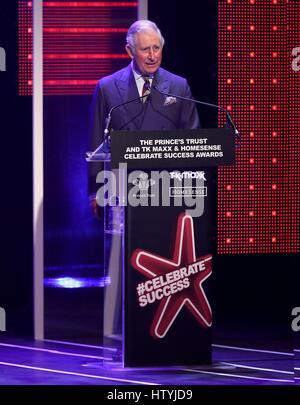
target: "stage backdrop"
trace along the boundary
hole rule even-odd
[[[292,269],[286,262],[290,256],[273,256],[280,253],[294,253],[299,251],[299,121],[299,71],[298,67],[299,41],[299,3],[276,0],[249,1],[235,0],[205,2],[203,6],[194,0],[186,7],[179,1],[166,1],[163,10],[160,1],[152,0],[149,4],[149,17],[158,23],[166,39],[164,67],[189,78],[195,98],[218,103],[230,110],[242,136],[242,141],[237,151],[237,166],[233,169],[222,169],[219,173],[218,222],[218,251],[226,257],[221,259],[219,276],[229,287],[239,282],[238,303],[244,302],[251,315],[258,313],[246,300],[251,289],[256,288],[258,272],[260,288],[257,292],[264,306],[257,304],[257,310],[290,313],[289,302],[284,300],[286,307],[273,308],[284,281],[284,297],[289,297],[289,282],[292,278]],[[44,2],[44,55],[45,129],[45,145],[51,153],[45,155],[46,204],[45,209],[46,241],[46,277],[51,285],[67,288],[93,286],[97,289],[106,281],[101,279],[101,223],[89,217],[86,195],[86,168],[83,158],[87,146],[88,114],[92,90],[98,79],[128,63],[123,47],[126,28],[137,16],[137,2],[60,2]],[[20,99],[31,94],[32,82],[32,3],[25,1],[19,1],[19,89]],[[214,126],[215,110],[201,109],[202,126]],[[233,298],[219,306],[232,313]],[[261,257],[251,255],[265,252],[274,255]],[[239,304],[234,313],[243,313],[243,306]],[[231,254],[252,254],[246,259]],[[281,279],[281,268],[285,267],[285,281]],[[223,124],[224,117],[219,116],[219,125]],[[96,326],[97,318],[91,323]]]

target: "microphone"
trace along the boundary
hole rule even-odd
[[[186,101],[194,102],[194,103],[203,105],[216,108],[220,111],[225,112],[227,118],[231,125],[234,130],[236,136],[241,140],[241,136],[236,126],[227,109],[224,108],[218,105],[202,101],[196,100],[195,99],[177,95],[165,92],[159,89],[160,88],[156,85],[158,84],[153,83],[152,87],[158,92],[162,94],[167,96],[172,97]]]
[[[103,141],[89,156],[89,158],[91,158],[95,155],[101,150],[106,153],[110,152],[109,137],[109,128],[112,116],[112,113],[118,108],[136,101],[141,100],[142,100],[147,97],[149,98],[151,91],[151,86],[150,81],[147,85],[147,91],[149,91],[150,92],[143,95],[111,107],[105,121],[105,125],[104,132]]]
[[[150,82],[145,82],[145,87],[148,93],[138,97],[119,104],[115,106],[114,106],[110,109],[106,119],[106,123],[104,131],[104,142],[107,137],[108,137],[109,133],[109,127],[113,111],[118,108],[138,100],[142,100],[145,98],[150,96],[151,90],[151,86]]]

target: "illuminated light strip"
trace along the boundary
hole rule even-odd
[[[17,345],[0,343],[0,346],[5,346],[15,348],[27,349],[30,350],[43,351],[55,354],[69,355],[68,353],[51,350],[43,349],[34,347]],[[237,367],[244,368],[259,370],[264,371],[274,372],[288,374],[295,374],[292,372],[284,371],[272,369],[262,368],[243,365],[224,362],[221,363]],[[46,339],[45,338],[44,342],[54,343],[58,343],[64,345],[69,345],[81,347],[92,348],[97,349],[105,347],[99,346],[81,344],[70,342],[66,342]],[[74,356],[78,356],[90,358],[103,359],[103,358],[98,356],[84,355],[74,354],[70,354],[70,355]],[[116,349],[109,348],[105,348],[106,350],[111,351],[116,351]],[[296,367],[295,370],[300,370],[300,369]],[[218,345],[213,345],[216,346]],[[298,351],[300,350],[295,350]]]
[[[43,131],[43,72],[42,53],[43,35],[42,31],[43,19],[42,0],[35,0],[33,7],[34,7],[32,25],[33,32],[32,41],[32,52],[33,56],[32,63],[32,72],[31,79],[34,79],[32,93],[32,169],[33,177],[32,188],[33,196],[32,203],[33,221],[32,225],[33,237],[32,241],[33,253],[33,324],[34,339],[42,340],[44,337],[44,291],[43,282],[44,260],[44,180],[43,176],[44,156]]]
[[[104,267],[100,264],[69,264],[71,265],[67,265],[45,266],[45,272],[61,271],[65,271],[67,269],[68,271],[86,270],[86,269],[90,270],[98,270],[103,268]],[[99,278],[104,280],[107,278],[105,277],[101,277]]]
[[[258,367],[244,365],[231,363],[225,362],[222,361],[222,364],[228,365],[236,367],[254,370],[270,372],[286,374],[294,375],[294,372],[280,370],[278,369],[273,369]]]
[[[17,345],[0,343],[0,346],[15,348],[34,351],[43,352],[60,355],[70,356],[75,357],[80,357],[97,359],[104,360],[111,360],[111,358],[107,358],[98,356],[79,354],[67,352],[63,352],[55,350],[39,348],[34,347]]]
[[[185,371],[197,373],[207,374],[220,376],[237,378],[246,379],[257,380],[262,381],[279,382],[288,383],[286,382],[294,383],[294,380],[282,379],[277,379],[258,377],[253,377],[236,374],[231,374],[215,372],[206,371],[189,369],[183,369],[183,371]]]
[[[127,59],[129,58],[128,54],[44,54],[44,59]]]
[[[272,350],[255,349],[242,347],[232,346],[225,345],[213,344],[212,347],[225,348],[235,350],[247,351],[260,353],[273,354],[289,356],[293,356],[294,358],[294,354],[292,353],[283,352],[271,351]]]
[[[58,370],[45,368],[30,366],[14,363],[0,362],[0,365],[15,367],[27,369],[47,372],[66,375],[91,378],[102,380],[125,382],[136,384],[149,385],[159,385],[161,384],[150,382],[145,382],[134,380],[122,379],[113,377],[109,377],[79,373],[66,371],[62,370]]]
[[[55,86],[55,85],[59,86],[66,85],[96,85],[97,81],[98,80],[44,80],[44,85]]]
[[[101,346],[92,345],[75,343],[76,342],[68,342],[56,340],[46,339],[44,339],[43,342],[60,344],[62,345],[79,346],[77,347],[91,348],[99,350],[100,349],[104,349],[108,351],[111,351],[116,352],[117,350],[118,349]]]
[[[128,28],[98,28],[94,27],[96,28],[44,28],[43,31],[45,33],[96,33],[127,33]]]
[[[46,7],[136,7],[138,6],[138,2],[45,2],[42,4]]]

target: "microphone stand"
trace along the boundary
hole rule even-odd
[[[102,149],[104,153],[108,153],[110,150],[110,137],[109,139],[110,130],[109,128],[112,116],[113,111],[118,108],[122,106],[126,105],[135,101],[144,99],[144,98],[149,96],[149,94],[145,94],[145,95],[137,97],[128,101],[124,102],[110,108],[110,109],[105,121],[105,125],[103,138],[103,142],[89,155],[89,159],[93,158],[98,152]]]
[[[186,97],[172,94],[160,90],[156,84],[153,84],[152,87],[157,91],[162,94],[167,96],[177,98],[186,101],[188,101],[207,106],[217,108],[218,110],[226,113],[226,116],[235,132],[235,136],[237,136],[241,141],[241,136],[236,126],[227,109],[224,108],[215,104],[210,103],[206,102],[200,101]]]

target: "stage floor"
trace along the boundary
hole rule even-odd
[[[248,347],[243,347],[218,344],[213,344],[213,365],[188,367],[182,366],[163,368],[124,368],[103,366],[102,348],[97,346],[55,341],[37,341],[21,340],[5,338],[0,341],[0,385],[156,385],[280,385],[294,385],[300,383],[299,373],[300,363],[297,350],[289,351],[272,348]]]

